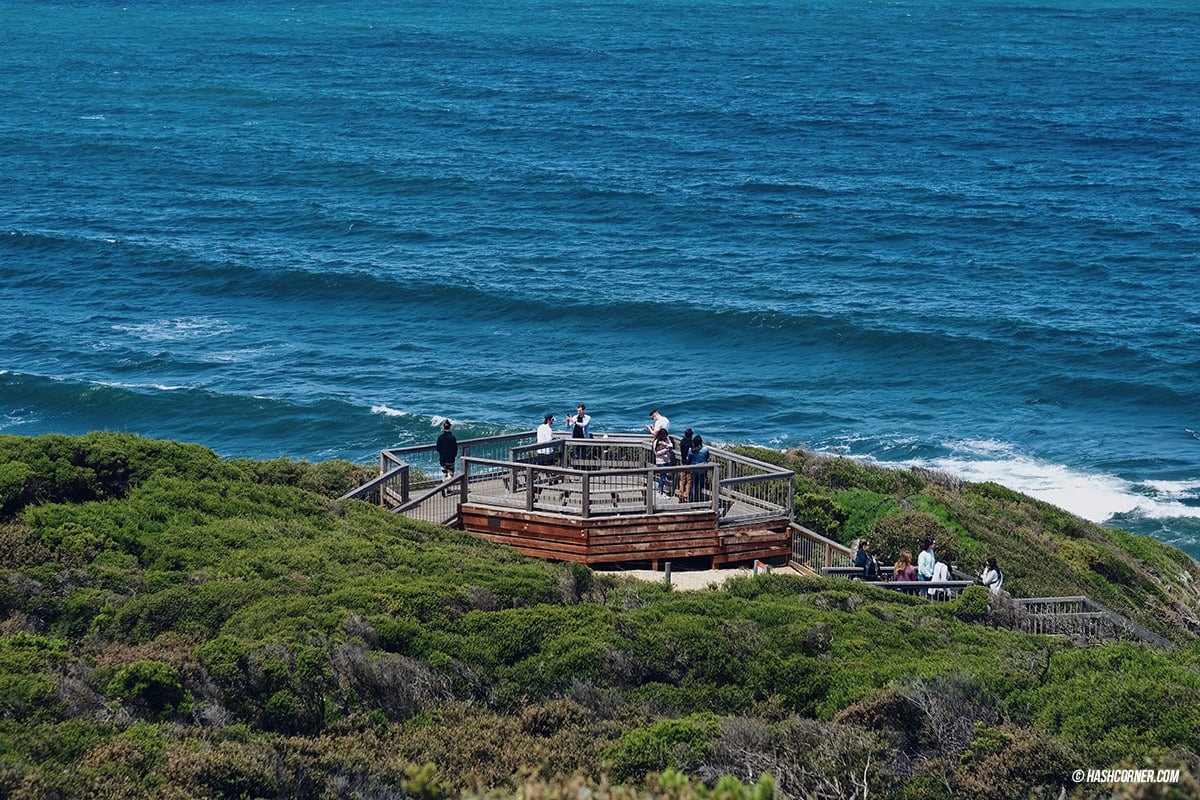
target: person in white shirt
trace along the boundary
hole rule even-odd
[[[538,444],[550,442],[553,438],[553,430],[552,428],[555,418],[553,414],[546,414],[542,425],[538,426],[536,433]],[[552,452],[551,448],[541,448],[538,452],[542,454],[548,454]]]
[[[669,419],[656,409],[651,411],[649,415],[653,422],[645,426],[652,435],[656,435],[659,430],[665,430],[669,432]]]
[[[985,567],[980,576],[980,579],[983,585],[987,586],[991,597],[995,597],[1000,593],[1003,581],[1003,575],[999,568],[995,557],[990,557],[986,559]]]
[[[943,550],[939,556],[935,565],[932,578],[932,582],[941,582],[953,580],[950,570],[952,555],[949,550]],[[946,599],[952,596],[952,591],[948,589],[931,589],[928,594],[935,599]]]
[[[918,580],[923,581],[931,581],[935,570],[936,558],[934,554],[934,541],[931,539],[924,540],[922,549],[918,557],[917,569],[918,573]]]

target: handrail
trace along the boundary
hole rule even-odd
[[[1174,649],[1177,644],[1117,612],[1111,610],[1085,595],[1065,597],[1012,598],[1013,605],[1018,608],[1026,615],[1035,620],[1040,618],[1076,620],[1103,618],[1118,629],[1126,632],[1137,638],[1165,649]],[[1077,604],[1083,607],[1095,609],[1091,611],[1030,610],[1041,605],[1051,606],[1060,605]]]
[[[407,465],[402,465],[382,474],[362,485],[348,492],[339,498],[341,500],[354,499],[358,498],[387,483],[404,471],[408,469]]]
[[[527,509],[588,516],[637,513],[654,514],[708,509],[715,513],[718,528],[781,520],[791,522],[795,473],[714,447],[708,464],[654,465],[649,436],[642,434],[612,435],[583,439],[570,438],[557,431],[549,442],[536,442],[534,430],[513,434],[482,437],[458,442],[464,472],[485,470],[494,476],[510,470],[514,482],[538,475],[564,484],[551,489],[548,495],[561,505],[537,501],[531,488],[521,504]],[[380,476],[347,494],[346,499],[371,496],[377,491],[380,505],[401,506],[407,512],[426,504],[410,497],[408,471],[415,457],[424,474],[436,474],[438,467],[433,443],[385,449],[380,454]],[[653,489],[667,479],[676,488],[679,475],[693,475],[703,488],[703,495],[666,503]],[[513,497],[478,495],[470,491],[473,481],[465,483],[462,500],[511,507]],[[625,486],[591,489],[597,481],[606,479]],[[514,470],[535,469],[520,479]],[[415,499],[422,502],[431,495],[427,492]],[[397,480],[402,484],[397,488],[390,488]]]
[[[789,526],[792,532],[792,552],[791,561],[793,565],[808,572],[819,573],[822,568],[837,566],[850,566],[852,557],[850,549],[840,543],[823,536],[793,521]]]
[[[584,518],[608,516],[641,512],[647,514],[702,510],[719,511],[718,494],[701,502],[683,502],[665,509],[656,505],[655,480],[659,474],[671,475],[686,471],[718,474],[719,467],[715,464],[689,465],[671,467],[649,466],[632,468],[584,470],[530,461],[509,461],[468,457],[463,459],[463,471],[470,479],[481,467],[489,476],[506,475],[506,494],[500,496],[509,499],[523,486],[525,491],[521,506],[528,512],[539,510],[578,515]],[[475,494],[468,492],[468,501],[485,506],[511,507],[511,502],[496,501],[497,495]],[[551,495],[559,502],[548,503],[540,499],[544,495]],[[558,453],[544,454],[552,460]],[[540,485],[537,479],[540,475],[546,483]]]

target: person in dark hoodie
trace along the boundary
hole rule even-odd
[[[707,471],[699,470],[690,472],[691,480],[691,502],[700,502],[704,499],[703,495],[706,487],[706,481]],[[704,464],[709,463],[710,459],[709,451],[701,436],[698,434],[694,436],[691,459],[691,464]]]
[[[443,478],[447,479],[455,475],[455,464],[458,453],[458,445],[456,437],[451,430],[453,424],[447,419],[443,424],[443,430],[436,442],[435,446],[438,453]]]
[[[693,431],[690,427],[685,429],[684,435],[679,442],[679,450],[680,454],[679,463],[685,465],[692,463],[692,453],[694,440]],[[687,502],[690,496],[691,486],[691,471],[679,472],[679,484],[677,495],[679,502]]]

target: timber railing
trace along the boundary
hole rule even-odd
[[[1051,635],[1061,635],[1086,642],[1121,640],[1141,640],[1166,649],[1176,648],[1177,644],[1085,596],[1041,598],[1011,598],[1012,614],[1006,626],[1027,632]]]
[[[465,503],[561,514],[585,518],[623,514],[649,515],[685,511],[714,511],[720,528],[771,521],[790,522],[793,505],[794,473],[710,446],[710,463],[693,465],[655,466],[648,435],[619,435],[587,439],[561,438],[539,444],[533,431],[523,433],[459,441],[462,472],[443,482],[430,477],[441,473],[434,444],[382,450],[379,476],[345,495],[343,499],[362,499],[413,517],[453,525],[461,521],[460,506]],[[685,475],[692,488],[684,498],[676,494]]]
[[[792,534],[792,565],[802,571],[820,575],[825,568],[843,567],[848,568],[853,566],[853,557],[849,548],[833,540],[827,538],[793,521],[790,526]]]

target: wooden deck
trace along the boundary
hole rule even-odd
[[[777,565],[787,564],[793,550],[790,523],[794,475],[771,465],[711,448],[712,462],[702,466],[663,468],[654,466],[646,436],[613,437],[601,440],[556,440],[550,449],[535,442],[531,432],[514,437],[498,437],[461,443],[462,472],[441,483],[410,475],[411,462],[427,457],[425,447],[383,452],[380,477],[348,495],[370,499],[407,516],[457,527],[535,557],[594,565],[617,564],[649,564],[654,570],[667,561],[701,560],[714,567],[758,560]],[[687,473],[701,488],[695,495],[680,500],[673,490]],[[421,463],[419,475],[433,472]]]
[[[489,540],[506,544],[528,555],[555,560],[580,562],[590,565],[649,562],[652,569],[658,569],[660,562],[705,558],[714,566],[758,560],[776,564],[785,564],[791,553],[791,538],[786,521],[772,527],[756,524],[733,528],[718,528],[716,514],[710,511],[693,511],[601,517],[586,519],[565,515],[467,504],[461,507],[463,528]]]

